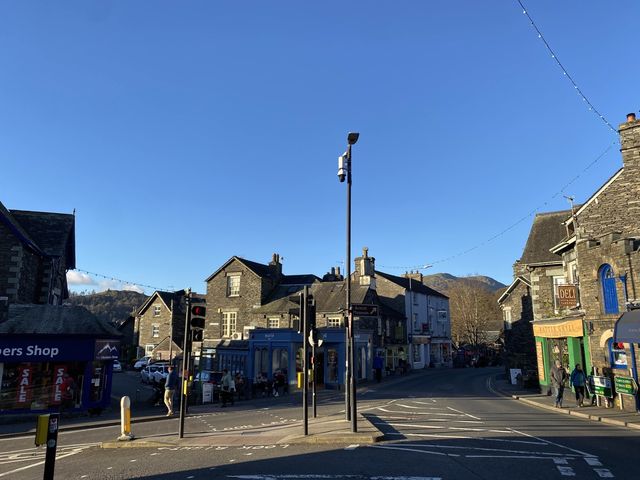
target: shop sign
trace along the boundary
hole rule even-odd
[[[351,308],[353,316],[359,316],[357,317],[368,316],[378,316],[378,305],[372,304],[351,304]]]
[[[53,388],[51,398],[51,403],[56,404],[60,404],[62,400],[62,389],[61,387],[64,382],[64,377],[67,372],[67,367],[62,365],[56,365],[54,369]]]
[[[543,384],[545,381],[545,371],[544,367],[543,348],[542,342],[536,342],[536,348],[537,364],[539,380]]]
[[[594,388],[595,394],[609,398],[612,398],[612,388],[611,381],[609,377],[595,376],[593,378],[594,384]]]
[[[46,362],[66,360],[92,360],[94,353],[94,340],[81,340],[69,338],[35,337],[17,336],[14,338],[0,338],[0,363]]]
[[[557,285],[557,295],[560,307],[573,307],[577,306],[577,289],[575,285]]]
[[[30,366],[28,367],[20,367],[18,370],[18,380],[17,396],[16,403],[21,406],[32,403],[31,402],[33,392],[32,385],[32,370]]]
[[[119,358],[119,341],[115,340],[95,340],[95,360],[110,360]]]
[[[574,320],[564,321],[534,322],[533,327],[535,336],[546,338],[583,337],[583,325],[581,319],[576,319]]]
[[[614,379],[615,389],[617,393],[630,395],[634,395],[637,391],[637,385],[633,378],[620,376],[615,376]]]

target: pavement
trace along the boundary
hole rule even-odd
[[[575,400],[575,395],[569,387],[565,389],[562,408],[555,408],[555,397],[540,393],[537,388],[535,391],[524,389],[517,385],[512,385],[507,379],[506,375],[502,374],[491,378],[488,384],[489,388],[500,395],[509,396],[514,399],[533,406],[551,411],[558,414],[563,414],[617,426],[635,429],[640,429],[640,413],[623,410],[616,406],[608,408],[604,406],[590,405],[591,399],[585,399],[583,407],[577,407]],[[629,403],[634,401],[631,397],[627,397]]]

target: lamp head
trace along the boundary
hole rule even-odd
[[[359,136],[359,133],[355,132],[349,132],[348,135],[348,144],[351,145],[355,144],[358,140]]]

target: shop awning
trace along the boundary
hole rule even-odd
[[[616,322],[614,332],[614,342],[619,343],[640,343],[640,309],[636,310],[632,310],[624,313]]]

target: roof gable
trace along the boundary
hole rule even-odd
[[[40,255],[44,256],[45,254],[35,242],[23,227],[14,217],[9,210],[8,211],[0,201],[0,221],[5,224],[10,231],[14,234],[19,241]]]
[[[244,266],[254,274],[259,277],[273,277],[273,272],[268,265],[262,264],[248,260],[242,258],[237,256],[233,256],[205,280],[205,282],[209,282],[232,263],[232,262],[237,261],[244,265]]]
[[[531,284],[529,280],[522,276],[517,276],[514,280],[500,297],[498,298],[497,303],[500,304],[504,302],[515,288],[521,283],[531,288]]]
[[[520,261],[522,264],[529,265],[541,263],[561,263],[562,259],[559,255],[555,254],[550,251],[553,247],[562,241],[566,236],[566,229],[564,225],[564,221],[571,216],[571,210],[564,210],[562,211],[552,212],[536,214],[522,255]]]

